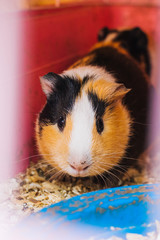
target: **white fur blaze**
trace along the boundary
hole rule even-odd
[[[75,103],[71,117],[72,119],[73,128],[72,129],[70,142],[69,147],[69,161],[73,161],[79,163],[83,160],[81,159],[87,158],[88,160],[91,159],[91,154],[92,136],[92,132],[94,121],[94,112],[92,106],[92,105],[88,99],[88,95],[83,92],[82,95]]]

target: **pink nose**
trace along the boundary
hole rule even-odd
[[[80,163],[76,163],[74,162],[70,163],[71,168],[77,171],[83,171],[87,169],[90,165],[90,164],[85,161]]]

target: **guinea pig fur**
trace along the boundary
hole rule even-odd
[[[36,134],[37,144],[40,152],[48,163],[59,172],[76,177],[82,177],[106,174],[116,177],[123,174],[127,168],[134,164],[139,155],[143,152],[145,147],[148,106],[149,85],[147,80],[151,70],[146,34],[140,29],[136,28],[128,30],[110,30],[107,28],[103,28],[98,35],[98,42],[86,56],[78,61],[60,75],[51,72],[40,78],[42,89],[46,96],[47,102],[38,117],[36,125]]]

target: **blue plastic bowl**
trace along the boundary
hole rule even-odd
[[[71,199],[62,201],[43,209],[37,213],[30,215],[21,225],[21,230],[26,239],[60,240],[64,239],[75,240],[82,239],[91,240],[106,239],[112,236],[120,237],[126,240],[126,233],[135,233],[145,235],[150,232],[156,230],[156,226],[155,222],[156,220],[160,221],[160,184],[147,184],[145,185],[140,185],[125,187],[121,187],[96,191],[71,198]]]

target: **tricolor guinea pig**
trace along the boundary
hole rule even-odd
[[[60,74],[51,72],[40,78],[42,89],[46,96],[47,101],[43,109],[39,114],[36,125],[36,134],[37,144],[40,152],[44,158],[53,168],[62,173],[77,177],[97,176],[106,174],[114,178],[119,178],[131,165],[135,164],[137,157],[144,151],[146,140],[146,129],[148,118],[148,103],[149,89],[148,80],[150,73],[150,60],[148,50],[148,42],[146,34],[139,28],[135,28],[128,30],[110,30],[105,27],[98,33],[98,41],[88,54],[74,64],[67,70]]]

